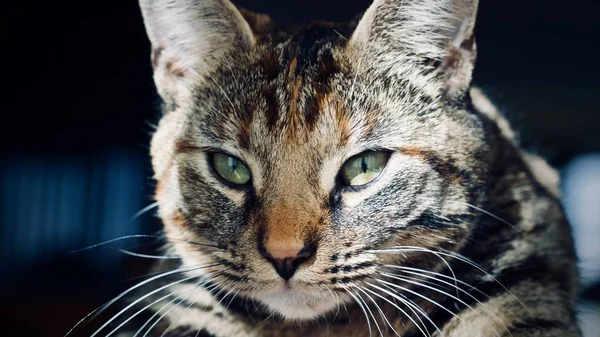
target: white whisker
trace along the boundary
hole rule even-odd
[[[435,301],[412,290],[402,286],[400,286],[390,282],[378,279],[375,280],[378,282],[384,284],[386,284],[390,286],[410,293],[419,297],[433,304],[447,312],[458,319],[462,321],[462,318],[461,318],[453,312],[444,306]]]
[[[380,273],[381,275],[409,283],[423,287],[439,293],[451,298],[457,301],[471,310],[481,317],[483,317],[479,311],[475,309],[467,303],[463,301],[459,298],[449,294],[449,293],[434,287],[429,286],[419,282],[413,281],[404,277],[398,276],[393,274],[385,273]],[[495,333],[499,336],[501,335],[494,329]],[[468,294],[471,296],[473,295]]]
[[[384,321],[392,330],[398,337],[402,337],[401,336],[395,329],[391,323],[390,323],[385,314],[377,303],[365,290],[369,290],[358,286],[354,286],[372,301],[373,305],[374,304],[380,315],[380,316]]]
[[[134,290],[144,285],[153,281],[173,274],[186,272],[200,269],[218,265],[219,264],[213,264],[211,265],[199,266],[195,267],[183,268],[178,269],[162,273],[158,275],[143,281],[137,284],[123,292],[116,297],[97,308],[88,314],[74,325],[67,333],[64,337],[66,337],[72,333],[80,324],[89,318],[92,319],[96,317],[117,301]]]
[[[152,255],[137,253],[129,251],[124,249],[120,249],[119,251],[124,254],[136,257],[151,259],[181,259],[181,257],[177,256],[171,256],[161,255],[163,256],[157,255]]]
[[[178,299],[176,297],[174,298],[166,304],[164,305],[151,316],[136,332],[133,336],[133,337],[137,337],[140,332],[157,316],[167,307]],[[148,329],[150,330],[153,328],[151,327]]]
[[[348,288],[344,286],[343,288],[356,302],[359,306],[363,312],[367,321],[367,324],[369,332],[369,337],[372,337],[372,328],[370,322],[369,316],[368,316],[367,312],[361,303],[358,299]]]
[[[468,296],[479,304],[480,304],[483,311],[491,317],[489,318],[491,318],[502,326],[503,326],[505,330],[511,334],[511,333],[507,326],[494,315],[493,315],[486,309],[484,304],[475,297],[468,292],[461,288],[457,288],[457,291],[459,291],[463,293]],[[450,286],[455,286],[450,283],[446,281],[437,279],[435,277],[421,274],[420,276],[431,278],[435,279],[436,281]],[[403,272],[408,273],[415,274],[419,275],[419,273],[411,272],[407,271],[403,271]],[[470,309],[475,311],[476,312],[473,308],[469,307]],[[485,295],[484,293],[480,291],[481,293]]]
[[[374,322],[375,325],[381,337],[382,336],[383,337],[384,335],[372,311],[369,307],[369,306],[366,302],[358,292],[355,293],[355,294],[360,300],[364,305]],[[356,286],[355,287],[360,290],[360,288]],[[380,310],[378,306],[377,308]]]
[[[183,282],[188,281],[194,278],[198,278],[200,276],[192,276],[168,284],[152,291],[146,294],[140,298],[134,301],[127,306],[116,314],[93,333],[90,337],[94,337],[102,330],[113,321],[129,309],[146,298],[156,293],[169,287]]]
[[[366,289],[389,303],[393,306],[398,310],[411,321],[424,336],[431,336],[427,330],[425,324],[419,319],[421,325],[417,324],[417,323],[407,312],[402,309],[395,303],[384,297],[370,290]],[[382,288],[368,282],[365,282],[366,284],[383,292],[397,299],[406,305],[406,304],[402,298]],[[425,317],[429,318],[428,317],[425,313]],[[418,315],[417,316],[418,319]]]
[[[175,293],[173,292],[156,300],[145,306],[144,307],[133,314],[128,318],[111,331],[106,335],[107,337],[111,335],[122,327],[134,318],[149,308],[163,300],[171,296],[175,295]]]
[[[465,204],[468,208],[469,207],[489,216],[519,231],[523,230],[494,214],[476,206],[469,203],[463,202],[461,203]]]
[[[131,218],[129,221],[129,223],[135,222],[134,221],[145,213],[159,206],[159,202],[155,202],[145,207],[139,211],[133,216]]]

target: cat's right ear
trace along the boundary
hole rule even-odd
[[[177,104],[178,100],[185,99],[190,96],[192,87],[202,81],[210,81],[210,73],[222,64],[226,64],[234,51],[238,53],[248,49],[254,42],[254,36],[249,25],[235,6],[228,0],[140,0],[140,5],[147,33],[152,46],[152,63],[154,70],[154,79],[159,93],[166,104]]]
[[[385,74],[395,74],[412,82],[419,88],[427,88],[432,95],[439,95],[453,100],[464,97],[470,85],[476,54],[474,30],[478,4],[478,0],[374,0],[362,18],[353,34],[349,44],[360,52],[356,54],[370,58],[369,65],[373,65]]]

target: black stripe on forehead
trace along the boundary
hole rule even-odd
[[[264,114],[267,129],[273,132],[281,132],[284,122],[292,140],[313,129],[329,98],[331,77],[347,68],[342,64],[344,57],[336,57],[336,53],[342,51],[346,42],[337,32],[344,32],[343,28],[326,25],[314,25],[293,32],[261,39],[255,50],[256,54],[252,57],[245,59],[239,55],[238,64],[232,65],[233,68],[222,69],[214,75],[221,88],[205,87],[197,92],[197,101],[210,103],[213,107],[206,114],[208,130],[204,130],[205,136],[215,141],[236,140],[242,148],[250,148],[252,128],[257,113]],[[227,130],[224,125],[237,125],[238,130]],[[233,81],[232,76],[236,76],[238,81]],[[234,84],[241,81],[238,86]]]
[[[331,78],[342,69],[334,55],[334,49],[345,44],[345,40],[338,35],[332,26],[313,26],[295,32],[277,45],[274,49],[278,55],[278,69],[276,78],[271,77],[270,84],[263,88],[263,96],[267,104],[266,117],[268,129],[276,130],[283,126],[279,124],[284,121],[289,124],[288,130],[292,139],[298,136],[302,126],[306,127],[309,131],[313,129],[325,103],[328,99],[331,90],[330,85]],[[272,53],[265,53],[263,63],[265,74],[274,74],[273,63],[274,58]],[[275,95],[275,90],[282,90],[283,95]],[[282,107],[284,111],[279,111]]]
[[[281,44],[282,65],[287,68],[295,58],[295,75],[301,74],[313,66],[318,65],[323,59],[323,55],[329,55],[325,57],[332,61],[331,49],[337,47],[343,47],[347,42],[337,34],[338,28],[332,25],[312,25],[307,28],[296,31],[288,40]]]

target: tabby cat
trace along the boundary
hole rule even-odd
[[[156,270],[161,272],[120,296],[135,295],[122,312],[111,317],[94,335],[151,336],[292,336],[450,336],[580,336],[573,311],[578,282],[571,232],[558,197],[558,176],[543,160],[521,150],[507,122],[479,89],[470,86],[477,48],[473,34],[478,0],[376,0],[358,21],[346,25],[320,22],[298,27],[279,27],[266,15],[249,12],[225,0],[139,0],[151,46],[155,82],[165,110],[150,147],[157,186],[156,197],[168,244]]]

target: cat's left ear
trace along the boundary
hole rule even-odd
[[[418,86],[432,89],[434,94],[440,94],[450,99],[456,99],[465,94],[469,88],[476,55],[476,48],[474,36],[474,28],[478,4],[478,0],[375,0],[360,21],[350,41],[350,47],[356,47],[357,55],[372,57],[370,63],[387,73],[394,73],[403,78],[408,78]]]
[[[233,54],[241,54],[248,50],[255,43],[255,38],[249,25],[240,12],[229,0],[139,0],[147,33],[152,45],[152,63],[154,70],[154,79],[160,95],[166,103],[175,102],[189,95],[191,88],[196,84],[210,79],[210,74],[221,65],[232,63],[231,59]]]

